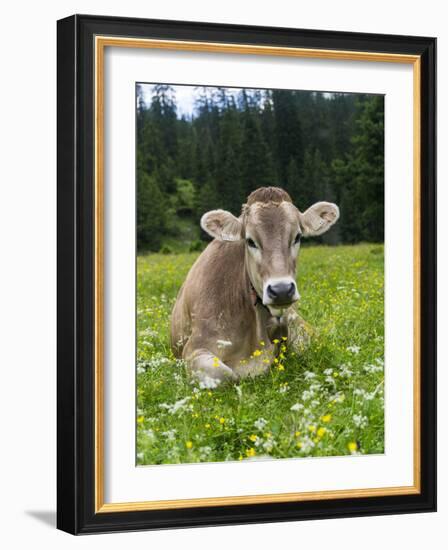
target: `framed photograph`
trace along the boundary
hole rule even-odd
[[[431,38],[74,15],[58,23],[58,528],[72,534],[433,511],[436,505],[436,401],[435,66],[436,40]]]

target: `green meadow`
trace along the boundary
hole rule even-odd
[[[313,246],[301,248],[298,265],[298,283],[301,315],[312,327],[314,332],[310,347],[300,354],[289,349],[285,341],[281,359],[266,375],[213,389],[203,388],[189,379],[183,362],[174,359],[169,346],[170,315],[178,291],[199,252],[172,254],[151,253],[137,256],[137,464],[189,463],[357,454],[384,453],[384,264],[383,245],[360,244],[348,246]]]

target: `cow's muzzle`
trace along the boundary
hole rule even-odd
[[[270,305],[278,307],[287,307],[299,299],[299,296],[296,284],[294,280],[289,278],[279,279],[267,281],[264,288],[263,303],[266,305]]]

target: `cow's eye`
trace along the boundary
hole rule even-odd
[[[246,240],[248,246],[252,248],[257,248],[257,246],[253,240],[254,239],[248,238]]]
[[[295,244],[299,244],[301,240],[301,233],[298,233],[295,238],[294,243]]]

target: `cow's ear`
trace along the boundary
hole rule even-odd
[[[339,209],[336,204],[325,202],[317,202],[300,215],[300,221],[302,228],[303,234],[305,237],[310,236],[317,236],[322,234],[328,230],[339,218]]]
[[[222,210],[214,210],[206,213],[202,216],[200,224],[203,230],[216,239],[226,241],[236,241],[242,239],[242,225],[241,221],[229,212]]]

